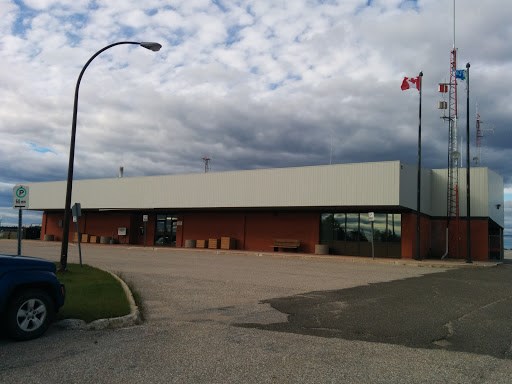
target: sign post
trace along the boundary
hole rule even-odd
[[[21,256],[21,247],[22,231],[22,210],[20,207],[18,217],[18,223],[17,242],[17,255],[20,256]]]
[[[13,208],[18,208],[19,212],[18,217],[17,250],[17,255],[20,256],[21,254],[21,240],[23,235],[22,232],[22,209],[28,208],[29,202],[29,187],[24,185],[16,185],[13,189]]]
[[[371,224],[371,239],[372,255],[372,259],[374,259],[374,223],[375,219],[374,212],[369,212],[368,214],[368,218]]]
[[[147,235],[147,228],[148,216],[149,215],[145,214],[143,216],[144,230],[143,228],[144,234],[144,247],[146,247]]]
[[[82,264],[81,243],[81,235],[79,229],[78,219],[81,215],[81,204],[79,203],[75,203],[72,207],[72,209],[73,223],[74,221],[76,226],[77,240],[79,255],[79,259],[80,265],[82,268]]]

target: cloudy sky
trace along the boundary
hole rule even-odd
[[[203,156],[211,157],[211,171],[391,160],[416,164],[418,113],[418,91],[400,89],[402,78],[423,72],[423,166],[431,168],[447,167],[448,125],[439,117],[437,83],[448,81],[450,56],[454,35],[452,0],[179,0],[171,1],[149,0],[0,0],[0,214],[4,224],[16,222],[17,212],[12,209],[12,187],[18,183],[66,179],[74,90],[80,69],[97,50],[116,41],[157,41],[164,47],[155,53],[135,45],[119,45],[98,56],[85,72],[80,89],[75,165],[75,179],[116,177],[120,165],[124,166],[126,176],[203,172]],[[475,145],[475,111],[477,103],[484,127],[480,163],[502,174],[505,180],[507,231],[512,235],[512,155],[509,123],[512,119],[510,76],[512,69],[512,30],[509,17],[512,13],[512,2],[500,0],[459,0],[456,9],[455,38],[460,69],[470,62],[472,156],[478,154]],[[460,142],[465,142],[465,83],[459,85]],[[24,223],[38,222],[40,217],[27,212]]]

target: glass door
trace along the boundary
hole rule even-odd
[[[155,240],[155,245],[169,246],[176,247],[176,234],[177,224],[178,218],[171,214],[158,214],[156,217]]]

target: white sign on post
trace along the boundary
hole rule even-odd
[[[374,212],[368,212],[368,220],[370,221],[371,225],[371,239],[372,255],[372,259],[376,258],[375,257],[374,246],[374,223],[375,219]]]
[[[72,207],[72,212],[73,222],[76,223],[78,222],[78,217],[81,217],[81,204],[79,203],[75,203]]]
[[[29,187],[24,185],[16,185],[13,189],[13,208],[17,208],[22,209],[28,208],[29,202]]]
[[[81,204],[79,203],[75,203],[72,207],[72,215],[77,217],[81,217]]]
[[[143,222],[148,222],[148,216],[149,215],[145,214],[143,216]]]

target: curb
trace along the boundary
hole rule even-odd
[[[251,251],[229,250],[212,250],[214,254],[239,255],[250,254],[259,257],[272,257],[285,258],[308,259],[313,260],[317,259],[330,260],[340,262],[344,262],[366,264],[373,264],[424,267],[429,268],[482,268],[495,267],[505,263],[501,260],[491,261],[475,261],[466,264],[465,259],[449,259],[445,260],[435,259],[428,259],[416,260],[414,259],[376,258],[356,256],[309,254],[303,254],[287,252],[263,252]]]
[[[420,260],[405,258],[393,258],[353,256],[326,254],[282,252],[252,251],[240,250],[236,249],[232,250],[216,249],[180,248],[146,247],[131,246],[127,249],[142,249],[156,254],[168,252],[194,252],[209,253],[213,255],[228,255],[239,256],[250,255],[258,257],[265,257],[318,260],[329,260],[338,262],[342,262],[366,264],[373,264],[422,267],[429,268],[483,268],[496,267],[502,264],[512,263],[512,259],[480,261],[477,260],[467,264],[465,259],[429,259],[427,258]]]
[[[89,323],[79,319],[65,319],[57,322],[53,325],[63,329],[74,330],[97,330],[121,328],[129,326],[141,324],[141,319],[140,312],[136,304],[131,291],[125,282],[120,277],[109,271],[105,271],[118,280],[122,287],[128,300],[130,307],[130,313],[127,315],[119,317],[109,318],[95,320]]]

